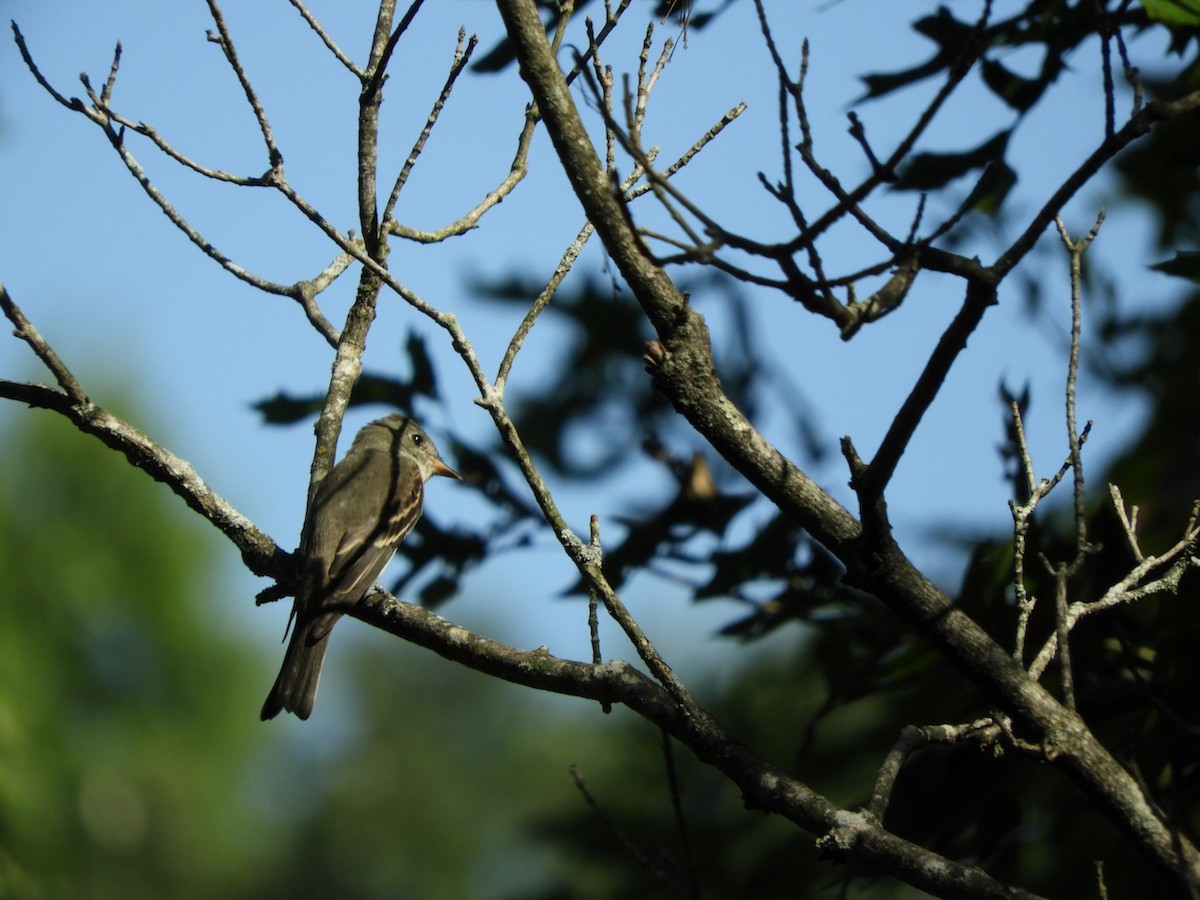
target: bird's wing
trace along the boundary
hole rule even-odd
[[[423,495],[422,480],[414,462],[385,451],[373,451],[365,454],[357,464],[341,471],[336,467],[327,480],[335,483],[322,486],[314,511],[314,524],[309,553],[321,581],[319,607],[351,606],[367,592],[386,566],[400,542],[414,526],[420,515]]]

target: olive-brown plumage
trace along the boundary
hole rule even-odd
[[[434,443],[413,420],[396,413],[369,423],[359,431],[346,455],[336,464],[316,492],[298,555],[301,564],[294,614],[294,626],[280,673],[262,708],[261,719],[267,720],[286,710],[305,720],[311,714],[331,630],[336,621],[367,593],[421,515],[424,482],[434,475],[462,478],[442,461]]]

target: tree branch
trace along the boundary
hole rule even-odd
[[[707,329],[663,269],[647,257],[608,180],[547,42],[533,0],[496,0],[521,67],[573,189],[609,253],[660,337],[648,351],[654,382],[706,440],[759,489],[839,557],[847,567],[847,582],[873,592],[920,632],[1008,712],[1034,724],[1059,751],[1058,761],[1150,858],[1173,876],[1200,880],[1200,856],[1192,844],[1161,821],[1131,775],[1101,745],[1078,717],[1064,708],[1013,661],[1009,655],[912,565],[888,534],[874,535],[866,543],[859,523],[754,429],[726,396],[716,376]]]
[[[736,740],[705,710],[693,701],[682,705],[674,690],[656,684],[621,660],[602,664],[563,661],[542,651],[520,651],[470,632],[421,607],[400,601],[376,587],[349,615],[471,668],[532,688],[628,706],[684,743],[702,760],[718,768],[740,787],[749,805],[784,816],[811,831],[824,834],[824,849],[893,871],[902,860],[906,880],[949,897],[1023,898],[1032,896],[993,881],[975,867],[959,865],[891,835],[867,816],[844,810],[760,758]],[[50,387],[0,380],[0,396],[55,411],[127,458],[131,464],[167,486],[237,546],[250,572],[273,578],[286,589],[295,577],[291,556],[210,488],[191,465],[86,398],[78,400]],[[25,320],[7,293],[2,293],[5,313],[17,323]]]

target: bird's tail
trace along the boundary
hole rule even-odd
[[[333,624],[328,615],[304,622],[298,622],[291,636],[279,674],[261,710],[261,720],[272,719],[282,711],[289,711],[304,721],[310,716],[315,701],[321,670]]]

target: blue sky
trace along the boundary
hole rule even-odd
[[[152,435],[192,462],[212,487],[289,549],[300,530],[312,432],[264,427],[249,404],[278,390],[311,393],[325,387],[332,353],[291,301],[259,294],[202,256],[145,197],[95,127],[54,103],[29,75],[11,41],[3,42],[0,60],[0,280],[86,385],[135,385]],[[1031,326],[1014,278],[925,421],[896,476],[890,506],[901,542],[936,575],[951,579],[957,566],[925,538],[927,526],[952,520],[968,530],[1002,530],[1011,523],[995,447],[1002,437],[996,384],[1032,384],[1036,402],[1027,426],[1039,473],[1052,474],[1066,453],[1061,405],[1068,268],[1049,234],[1028,271],[1057,300],[1049,318]],[[102,84],[118,38],[124,50],[113,106],[151,124],[180,150],[207,165],[249,175],[267,168],[254,120],[216,46],[204,40],[211,23],[204,3],[7,0],[45,76],[65,94],[80,95],[79,71]],[[651,101],[646,138],[673,159],[740,100],[749,110],[681,175],[679,186],[714,216],[760,236],[784,235],[787,222],[758,184],[756,171],[779,177],[776,86],[750,2],[744,0],[678,49]],[[780,296],[751,295],[763,351],[784,360],[799,402],[813,407],[827,439],[850,434],[863,454],[871,453],[961,296],[959,284],[924,275],[901,311],[844,344],[833,328]],[[285,2],[226,5],[225,13],[244,64],[270,116],[292,185],[341,229],[353,227],[355,83]],[[520,273],[548,275],[583,221],[542,132],[537,135],[528,180],[470,234],[434,248],[397,243],[388,264],[424,299],[456,313],[491,373],[521,313],[471,296],[472,279]],[[862,91],[857,75],[906,67],[926,58],[930,47],[908,29],[916,4],[858,0],[824,3],[775,0],[766,4],[781,52],[797,61],[802,37],[810,39],[809,101],[819,156],[848,183],[863,174],[866,163],[846,131],[845,112]],[[515,71],[462,78],[403,196],[398,217],[415,228],[434,228],[459,216],[504,178],[527,100]],[[161,190],[214,245],[255,274],[285,283],[317,274],[335,254],[325,238],[276,194],[215,184],[183,171],[131,134],[128,143]],[[556,599],[573,573],[547,531],[530,554],[503,557],[476,573],[445,615],[512,643],[580,658],[588,653],[581,606]],[[1093,43],[1076,55],[1060,86],[1015,133],[1013,155],[1022,178],[1000,233],[1008,238],[1103,137],[1098,48]],[[444,78],[461,25],[489,49],[501,34],[498,13],[487,0],[443,0],[427,4],[398,50],[385,103],[381,172],[401,164]],[[425,423],[434,434],[449,424],[484,443],[491,425],[443,332],[392,296],[384,296],[364,361],[370,370],[402,373],[401,341],[415,329],[434,351],[447,407],[428,410]],[[714,656],[712,633],[734,610],[718,604],[692,611],[670,583],[647,576],[631,583],[625,599],[684,674]],[[1172,297],[1173,285],[1143,267],[1158,260],[1144,216],[1127,207],[1113,211],[1093,250],[1121,271],[1128,304],[1154,309]],[[948,151],[973,144],[1011,124],[1014,116],[973,81],[951,102],[920,147]],[[570,520],[582,532],[590,514],[618,515],[643,498],[666,498],[671,487],[650,463],[630,468],[603,497],[551,481]],[[1093,472],[1122,445],[1145,412],[1131,398],[1106,396],[1084,377],[1079,418],[1098,420],[1085,456]],[[230,546],[214,602],[241,607],[270,652],[283,626],[284,609],[254,611],[250,599],[263,584],[245,573]],[[886,148],[906,130],[937,85],[921,84],[885,101],[856,107],[875,145]],[[363,5],[313,1],[310,7],[350,55],[362,58],[373,24]],[[514,371],[512,391],[554,378],[554,322],[540,321]],[[430,486],[426,510],[444,525],[473,520],[484,508],[466,489],[446,482]],[[847,226],[823,249],[826,263],[837,269],[879,257],[866,237]],[[643,27],[631,20],[604,54],[618,72],[634,70]],[[1071,231],[1086,232],[1107,195],[1103,180],[1085,191],[1066,211]],[[43,377],[23,343],[0,340],[2,377]],[[903,233],[916,206],[914,195],[890,194],[872,211]],[[845,466],[834,452],[811,473],[848,504]],[[340,325],[354,286],[352,274],[320,299],[327,316]],[[789,429],[777,414],[758,424],[788,451]],[[599,272],[602,255],[589,245],[575,276]],[[1016,52],[1002,60],[1013,70],[1032,74],[1038,60]],[[801,200],[820,210],[827,201],[811,182]],[[981,237],[975,252],[990,260],[1002,244]],[[30,412],[0,406],[0,428]],[[721,308],[701,298],[701,308],[719,330]],[[1133,41],[1133,51],[1154,59],[1155,44]],[[350,416],[349,432],[379,411]],[[634,213],[655,220],[647,199]],[[96,386],[98,403],[120,403]]]

